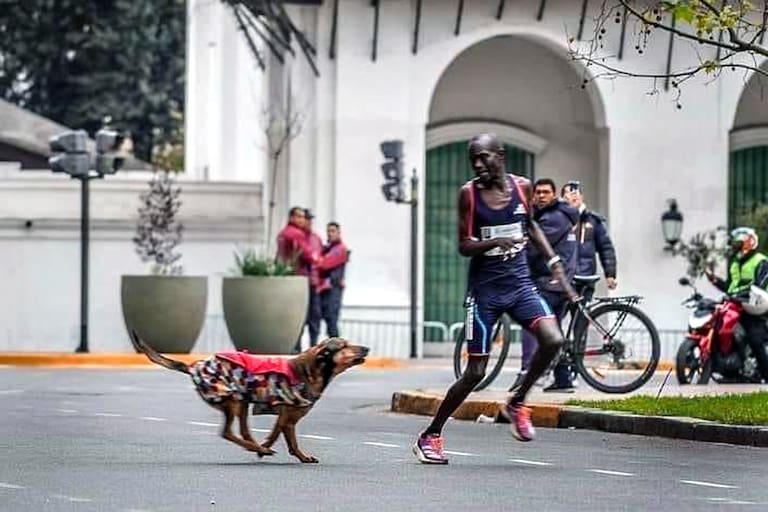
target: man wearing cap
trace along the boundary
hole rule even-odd
[[[305,230],[306,242],[311,255],[311,259],[307,267],[309,278],[309,301],[306,322],[309,330],[310,346],[315,346],[318,340],[322,316],[321,303],[318,288],[321,283],[320,270],[318,266],[322,256],[323,248],[322,238],[312,230],[314,215],[310,209],[304,209],[306,219]]]
[[[596,256],[599,256],[600,261],[606,280],[607,287],[612,290],[617,287],[617,270],[615,250],[607,229],[605,218],[599,214],[588,209],[583,200],[582,189],[578,181],[570,181],[561,189],[561,196],[580,212],[577,236],[577,250],[578,258],[576,275],[589,276],[597,274]],[[578,293],[586,300],[590,299],[594,290],[590,289],[577,289]]]

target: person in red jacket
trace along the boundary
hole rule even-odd
[[[339,337],[338,323],[344,286],[344,277],[345,269],[349,256],[349,251],[342,241],[339,223],[331,222],[327,226],[328,243],[323,249],[323,255],[317,266],[321,279],[321,283],[317,290],[320,296],[322,318],[326,324],[327,332],[329,337]]]
[[[309,275],[309,271],[312,261],[312,255],[307,242],[306,227],[307,221],[305,211],[302,207],[292,207],[289,212],[289,218],[288,223],[279,233],[277,239],[277,252],[276,259],[281,262],[290,264],[296,271],[299,275]]]
[[[320,272],[318,266],[323,250],[323,243],[321,237],[312,230],[312,221],[314,217],[313,213],[308,209],[304,210],[306,220],[305,227],[306,244],[310,254],[310,258],[307,268],[310,288],[308,309],[305,323],[308,327],[310,342],[310,346],[315,346],[318,340],[322,316],[320,299],[318,291],[321,281]]]

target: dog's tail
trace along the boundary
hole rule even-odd
[[[185,363],[168,358],[159,353],[139,338],[135,331],[131,330],[130,337],[133,345],[137,351],[146,355],[152,362],[168,369],[178,371],[186,374],[190,374],[188,366]]]

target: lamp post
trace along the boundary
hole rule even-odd
[[[380,165],[385,182],[381,188],[383,194],[386,200],[400,204],[408,204],[410,208],[410,307],[410,358],[418,358],[418,338],[417,313],[418,285],[417,281],[418,261],[418,180],[415,167],[410,182],[410,198],[406,199],[407,180],[403,167],[403,143],[400,139],[381,142],[380,149],[386,161]]]
[[[95,170],[91,170],[91,159],[87,147],[87,133],[82,130],[66,132],[50,138],[50,149],[49,166],[54,173],[63,173],[81,181],[81,267],[80,340],[76,352],[85,353],[89,351],[88,342],[88,286],[89,264],[89,214],[90,193],[89,182],[93,179],[102,179],[104,175],[116,173],[123,165],[124,157],[118,153],[124,137],[117,132],[103,129],[96,133],[96,151]]]
[[[674,253],[680,240],[683,226],[683,215],[678,209],[678,205],[676,199],[668,199],[669,209],[663,213],[661,217],[662,231],[666,244],[665,250],[669,251]]]

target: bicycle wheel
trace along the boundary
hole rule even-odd
[[[492,332],[492,338],[491,347],[488,364],[486,368],[486,375],[480,383],[475,387],[474,391],[478,391],[486,388],[493,382],[500,373],[502,369],[508,353],[511,340],[511,327],[509,318],[504,314],[496,323]],[[454,362],[454,374],[457,379],[461,377],[466,369],[468,358],[467,344],[464,327],[459,332],[459,336],[455,343],[453,362]]]
[[[660,343],[658,333],[651,320],[641,311],[634,306],[618,303],[601,304],[588,311],[592,321],[586,322],[580,332],[576,333],[574,345],[573,358],[578,372],[591,387],[607,393],[626,393],[639,388],[649,380],[655,371],[659,361],[660,351]]]

